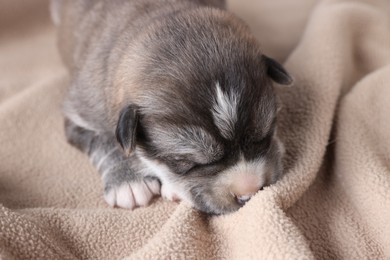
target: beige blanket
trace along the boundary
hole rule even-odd
[[[289,88],[278,88],[282,105],[280,113],[280,131],[287,147],[286,176],[275,185],[260,192],[245,206],[234,214],[210,217],[183,205],[157,199],[150,207],[132,211],[109,208],[102,199],[102,185],[98,175],[85,156],[67,144],[64,137],[60,106],[67,83],[67,77],[56,50],[54,29],[50,22],[45,1],[0,0],[0,258],[11,259],[176,259],[390,259],[390,11],[386,1],[374,0],[299,0],[229,0],[229,7],[248,21],[264,47],[265,52],[285,63],[287,68],[295,78],[295,85]]]

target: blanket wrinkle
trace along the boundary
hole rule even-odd
[[[61,108],[69,79],[59,57],[56,45],[56,31],[49,21],[48,0],[37,0],[30,3],[20,0],[0,0],[0,139],[0,259],[390,259],[390,86],[390,2],[386,0],[303,0],[298,3],[285,0],[228,0],[228,8],[246,20],[264,48],[265,53],[282,61],[295,80],[292,87],[275,86],[282,106],[278,119],[279,133],[285,145],[287,154],[284,160],[286,174],[279,182],[258,193],[243,207],[235,213],[221,216],[209,216],[193,209],[183,203],[177,204],[157,198],[150,206],[132,211],[108,207],[102,197],[102,182],[87,158],[65,141]]]

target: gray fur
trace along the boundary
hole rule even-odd
[[[248,27],[238,18],[223,10],[224,1],[190,0],[81,0],[67,1],[55,0],[54,16],[59,23],[58,30],[60,51],[71,76],[71,84],[64,106],[66,120],[66,132],[69,142],[90,156],[92,162],[102,175],[107,195],[125,184],[148,183],[158,178],[162,186],[169,187],[172,194],[162,196],[177,195],[199,209],[208,213],[221,214],[237,210],[243,204],[238,198],[248,198],[247,194],[231,195],[230,187],[235,177],[234,173],[224,174],[243,158],[249,163],[261,160],[265,162],[264,171],[253,174],[261,176],[258,189],[273,183],[281,177],[283,168],[281,161],[283,150],[276,134],[276,104],[272,80],[281,83],[291,83],[289,76],[279,64],[262,54],[258,42],[251,34]],[[123,147],[131,147],[128,157],[115,139],[115,132],[125,133],[127,123],[123,123],[123,111],[131,105],[137,116],[131,138],[117,137]],[[218,107],[216,87],[217,81],[223,93],[233,93],[237,98],[227,100],[236,111],[226,113]]]

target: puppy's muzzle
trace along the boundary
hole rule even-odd
[[[240,174],[234,181],[230,187],[230,192],[235,198],[238,204],[243,205],[251,199],[257,192],[263,188],[263,184],[261,180],[258,176],[256,176],[249,174]]]

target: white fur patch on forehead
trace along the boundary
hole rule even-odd
[[[224,138],[231,139],[234,137],[234,127],[237,120],[237,107],[239,102],[238,97],[236,93],[224,93],[221,88],[219,82],[217,82],[216,87],[216,93],[215,102],[213,105],[212,111],[214,122],[218,128]]]
[[[205,130],[200,127],[196,126],[185,126],[181,127],[173,126],[171,127],[157,127],[152,130],[152,142],[159,146],[164,147],[164,149],[174,154],[181,154],[183,155],[187,154],[195,156],[200,160],[199,163],[207,163],[211,158],[215,158],[222,155],[222,148],[220,144]]]

